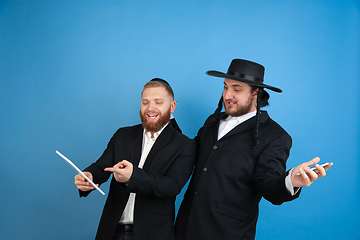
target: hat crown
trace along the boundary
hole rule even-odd
[[[265,84],[264,83],[264,77],[265,67],[260,64],[250,61],[242,59],[233,59],[230,65],[226,74],[225,73],[213,70],[207,71],[206,74],[212,76],[230,79],[246,83],[250,85],[266,88],[276,92],[282,93],[282,89]]]
[[[251,61],[240,59],[233,59],[228,69],[227,74],[230,75],[237,77],[245,78],[248,77],[255,78],[253,79],[257,82],[263,82],[265,69],[264,66],[261,65],[257,63]]]

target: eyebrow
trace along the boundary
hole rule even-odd
[[[239,83],[238,84],[234,84],[230,86],[232,87],[241,87],[243,86]],[[228,86],[227,85],[226,82],[224,80],[224,85]]]
[[[164,101],[164,99],[160,98],[151,99],[151,100],[146,98],[142,98],[142,101],[146,100],[147,101],[152,101],[150,100],[158,101],[161,100],[159,101]]]

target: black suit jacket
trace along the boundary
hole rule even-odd
[[[195,158],[196,145],[195,141],[190,139],[183,135],[168,124],[164,129],[157,139],[147,157],[143,169],[137,168],[141,155],[143,132],[142,124],[130,127],[121,128],[114,134],[102,156],[94,163],[84,170],[92,173],[94,182],[98,184],[102,184],[110,178],[111,173],[103,171],[105,168],[112,166],[125,159],[133,163],[134,166],[132,175],[127,186],[118,182],[112,178],[108,197],[105,204],[97,232],[96,239],[102,240],[111,239],[128,200],[130,192],[136,193],[134,213],[134,231],[135,239],[139,240],[144,239],[162,239],[167,240],[175,238],[174,229],[175,208],[174,205],[175,198],[187,181],[191,174],[193,169]],[[87,196],[88,192],[80,192],[82,196]]]
[[[217,142],[219,118],[211,125],[200,129],[196,138],[198,145],[198,155],[195,170],[181,205],[176,222],[176,237],[180,240],[243,239],[254,239],[256,224],[258,216],[258,204],[262,197],[275,204],[280,204],[295,199],[299,195],[291,196],[285,187],[286,163],[292,143],[291,137],[275,122],[271,119],[265,111],[260,113],[260,145],[254,149],[254,135],[255,117],[252,118],[237,126]],[[221,114],[220,117],[226,118],[226,114]]]

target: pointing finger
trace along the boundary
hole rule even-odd
[[[109,168],[105,168],[104,171],[108,171],[113,172],[116,170],[112,167],[107,167]]]

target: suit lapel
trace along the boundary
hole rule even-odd
[[[227,115],[223,112],[224,113],[220,113],[220,114],[217,121],[215,122],[213,126],[215,126],[212,129],[212,136],[215,140],[216,141],[217,141],[218,135],[218,133],[220,121],[221,120],[225,119],[228,115]]]
[[[256,116],[253,117],[238,125],[233,129],[225,135],[224,136],[223,138],[239,133],[253,128],[255,127]],[[261,124],[265,122],[269,117],[266,111],[261,111],[260,114],[260,122]]]
[[[174,131],[174,130],[171,125],[172,124],[168,124],[161,133],[156,140],[148,155],[144,164],[143,169],[146,172],[148,172],[152,162],[153,162],[155,156],[165,143],[168,138],[169,137],[171,132]]]
[[[134,166],[138,166],[140,161],[142,149],[143,136],[143,132],[144,132],[142,127],[140,127],[137,134],[136,135],[135,141],[135,145],[133,157],[133,164]]]

